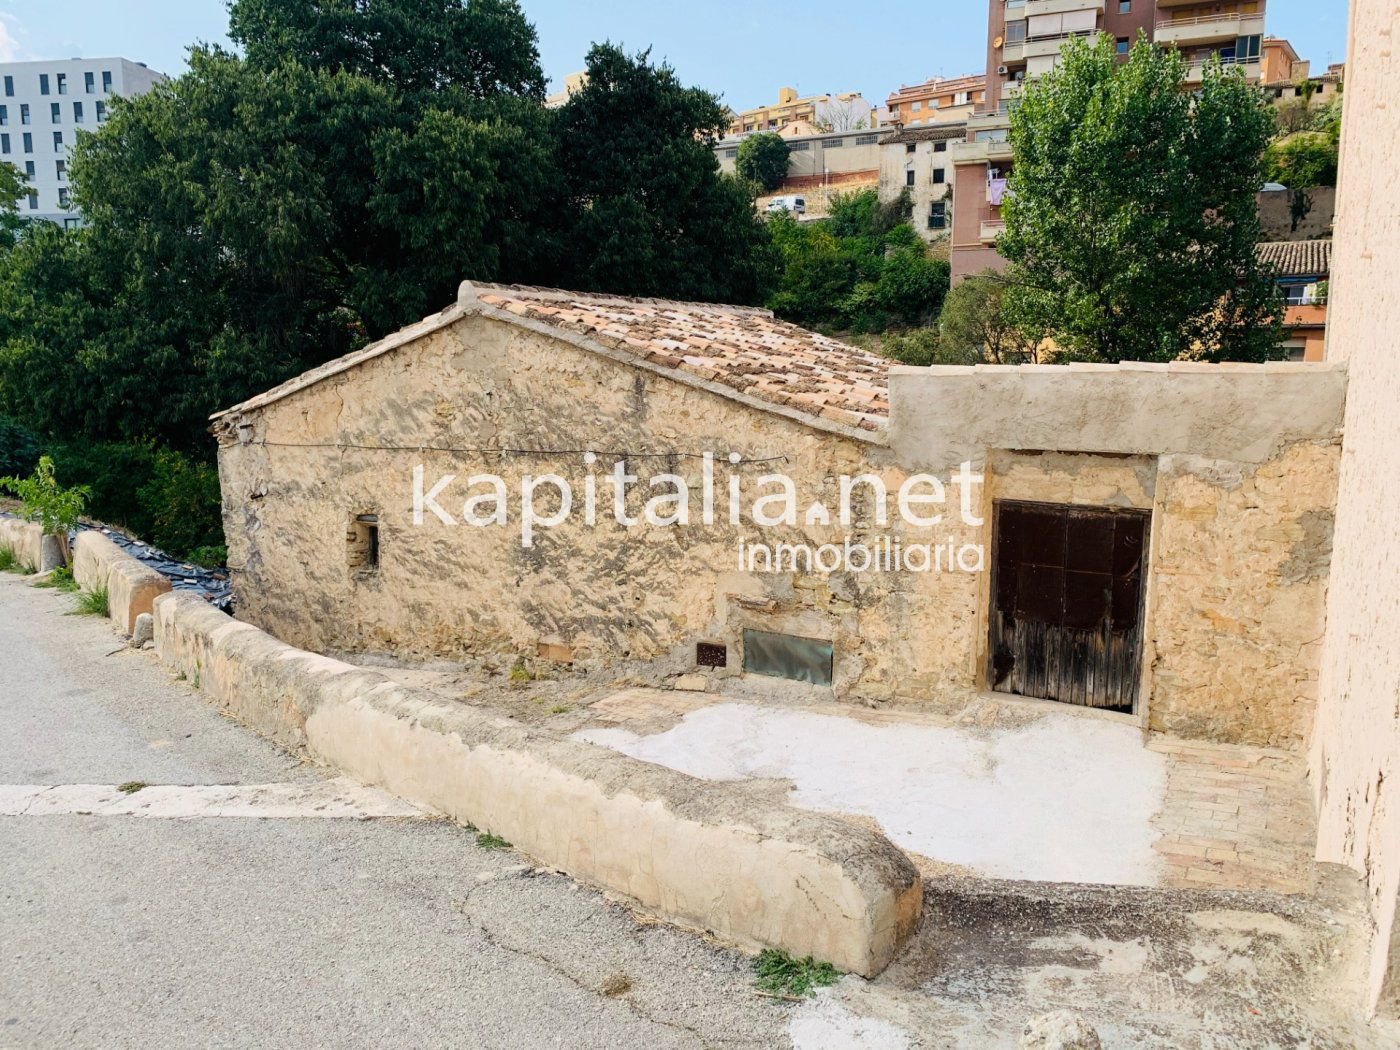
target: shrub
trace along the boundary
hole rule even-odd
[[[5,546],[0,546],[0,572],[14,572],[19,570],[19,561],[12,548]]]
[[[789,161],[789,147],[786,141],[776,133],[763,133],[749,136],[738,147],[736,161],[736,172],[740,178],[756,184],[764,190],[770,192],[778,187],[786,177]]]
[[[137,497],[151,524],[147,539],[157,547],[180,557],[199,549],[222,546],[224,541],[221,519],[219,477],[215,468],[174,451],[161,450],[156,453],[153,474],[150,481],[138,490]]]
[[[51,450],[57,476],[64,484],[85,486],[89,491],[88,513],[103,522],[124,528],[139,536],[149,539],[152,525],[150,515],[138,498],[138,489],[149,482],[154,473],[155,449],[150,442],[73,442],[56,444]]]
[[[839,972],[829,963],[819,962],[810,956],[800,959],[795,958],[783,951],[769,948],[762,951],[755,962],[756,983],[759,989],[770,994],[803,997],[813,994],[816,988],[833,984],[839,979]]]
[[[902,333],[893,333],[885,335],[880,350],[884,355],[902,364],[914,366],[928,366],[940,362],[940,340],[936,329],[924,328]]]
[[[109,598],[108,591],[104,588],[100,588],[90,591],[83,591],[77,595],[76,603],[70,614],[77,615],[91,615],[105,617],[109,615]]]
[[[45,534],[64,537],[77,523],[88,497],[88,490],[81,486],[66,488],[58,484],[54,474],[54,464],[50,457],[42,456],[32,474],[27,477],[0,477],[0,491],[8,491],[22,502],[22,514],[27,518],[40,524]]]

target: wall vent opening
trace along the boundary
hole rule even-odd
[[[349,565],[352,570],[361,571],[373,571],[378,569],[380,564],[379,516],[372,514],[360,514],[353,519],[347,537],[349,552]]]
[[[823,686],[831,686],[833,679],[833,649],[832,642],[781,634],[747,629],[743,631],[744,653],[743,666],[745,672],[776,677]]]
[[[722,644],[699,642],[696,646],[696,664],[701,667],[723,668],[727,666],[727,647]]]

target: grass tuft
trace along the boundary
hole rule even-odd
[[[506,840],[502,837],[490,832],[479,832],[477,836],[477,845],[482,848],[491,850],[511,848],[511,843]]]
[[[75,607],[70,614],[75,615],[109,616],[109,599],[107,590],[103,587],[90,591],[83,591],[77,594]]]
[[[0,546],[0,572],[18,572],[20,567],[18,559],[13,549],[8,546]]]
[[[139,781],[128,781],[117,786],[117,790],[125,794],[133,794],[150,785],[145,782]]]
[[[797,960],[784,951],[770,948],[763,950],[755,961],[756,984],[759,990],[775,995],[785,995],[800,998],[812,995],[818,987],[834,984],[839,978],[840,974],[830,963],[818,962],[810,956]]]
[[[54,570],[43,579],[32,584],[36,588],[56,589],[68,593],[78,592],[80,588],[73,575],[71,567],[64,566]]]

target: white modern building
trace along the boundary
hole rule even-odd
[[[43,219],[66,225],[77,225],[80,217],[71,207],[68,174],[69,153],[80,131],[92,131],[107,118],[112,97],[143,94],[166,77],[125,58],[110,57],[45,61],[0,63],[0,161],[12,164],[24,174],[31,188],[27,198],[20,201],[20,214],[31,219]]]

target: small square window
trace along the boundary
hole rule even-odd
[[[1128,55],[1130,48],[1130,39],[1126,37],[1121,37],[1116,39],[1115,47],[1117,55]]]
[[[911,154],[915,153],[916,149],[916,144],[911,142],[906,144],[906,153]]]
[[[1118,5],[1118,14],[1127,14],[1131,12],[1132,6],[1132,0],[1119,0]]]
[[[945,184],[945,168],[933,168],[932,178],[933,184]]]
[[[942,202],[932,204],[928,220],[928,228],[933,229],[942,229],[946,228],[946,203]]]
[[[939,141],[934,143],[934,152],[945,152],[947,149],[947,141]]]

